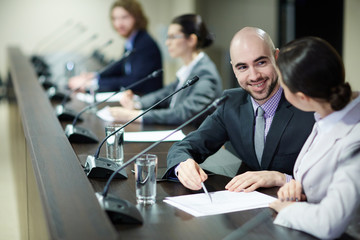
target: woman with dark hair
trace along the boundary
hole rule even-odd
[[[359,93],[353,93],[350,86],[345,80],[345,72],[341,58],[333,47],[324,40],[314,37],[306,37],[289,43],[281,49],[277,61],[279,72],[279,77],[288,101],[298,108],[304,111],[314,111],[316,122],[312,132],[301,150],[294,167],[294,179],[279,189],[278,194],[278,199],[269,206],[279,212],[274,223],[306,232],[320,238],[337,238],[347,229],[347,234],[359,234],[359,215],[360,187],[359,175],[360,171],[360,98]],[[357,215],[357,227],[352,228],[354,219]]]
[[[132,52],[129,56],[113,64],[100,73],[83,73],[70,79],[68,84],[71,89],[76,89],[80,87],[82,91],[87,87],[93,84],[98,84],[98,91],[104,92],[107,91],[118,91],[122,87],[126,87],[133,83],[142,79],[153,72],[162,68],[162,61],[160,51],[156,43],[146,30],[148,21],[143,12],[141,5],[135,0],[117,0],[112,4],[110,11],[110,16],[113,28],[121,36],[126,39],[124,52]],[[145,94],[162,88],[162,77],[160,76],[135,86],[132,90],[140,94]]]
[[[178,58],[182,60],[183,66],[176,72],[176,81],[157,91],[146,95],[137,100],[132,91],[127,91],[120,100],[121,107],[116,107],[110,108],[110,111],[116,121],[128,121],[139,115],[143,109],[146,109],[155,103],[172,93],[177,89],[183,86],[186,81],[195,76],[199,76],[199,81],[193,85],[181,91],[168,100],[159,105],[159,108],[150,111],[137,121],[147,124],[179,124],[189,119],[208,105],[216,98],[220,96],[222,92],[222,82],[215,65],[202,49],[211,45],[213,41],[213,36],[207,29],[205,24],[199,15],[193,14],[186,14],[175,18],[169,26],[166,43],[169,53],[172,58]]]

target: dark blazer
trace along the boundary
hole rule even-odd
[[[122,61],[120,60],[110,68],[99,75],[99,91],[103,92],[106,91],[118,91],[121,87],[125,87],[145,77],[154,71],[162,68],[162,60],[160,51],[156,43],[146,31],[139,31],[135,37],[133,46],[134,52]],[[141,94],[149,93],[161,88],[163,80],[162,76],[151,79],[131,89],[136,93]],[[129,63],[131,66],[131,73],[126,76],[125,69],[125,63]]]
[[[267,136],[260,166],[256,157],[254,146],[254,112],[249,94],[240,88],[227,90],[223,93],[229,96],[226,102],[204,121],[198,129],[187,136],[180,142],[175,143],[169,151],[167,162],[169,169],[191,157],[200,164],[209,156],[216,152],[225,142],[230,141],[233,146],[236,153],[245,164],[252,170],[274,170],[292,175],[295,161],[304,143],[311,132],[314,122],[314,117],[313,113],[300,111],[287,102],[283,94],[280,101],[271,126]]]
[[[222,94],[222,81],[217,70],[215,65],[208,56],[205,54],[194,66],[189,76],[189,79],[195,76],[199,76],[199,80],[194,85],[190,86],[173,96],[176,97],[174,105],[171,109],[170,106],[171,98],[159,105],[159,109],[154,109],[143,116],[143,122],[146,124],[181,124],[202,110],[214,100]],[[175,91],[179,81],[178,80],[157,91],[143,96],[140,100],[143,109],[145,109],[169,95]]]

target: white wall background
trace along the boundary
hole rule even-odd
[[[277,43],[277,26],[277,0],[227,0],[223,1],[217,0],[196,0],[198,12],[201,15],[211,31],[215,34],[216,38],[213,46],[207,51],[217,65],[222,76],[225,88],[234,87],[239,86],[231,69],[229,54],[229,47],[231,39],[237,31],[246,26],[251,26],[258,27],[266,31],[272,38],[275,44]]]
[[[98,34],[98,38],[78,50],[83,54],[88,54],[96,47],[101,45],[109,39],[114,39],[114,43],[104,50],[108,59],[119,58],[122,52],[123,41],[112,29],[109,18],[109,9],[113,0],[25,0],[0,0],[0,74],[4,80],[6,76],[6,46],[13,45],[20,46],[25,53],[31,55],[37,48],[40,53],[51,53],[57,51],[74,51],[74,48],[94,34]],[[169,58],[164,42],[168,25],[173,17],[184,13],[195,12],[200,13],[216,36],[216,42],[207,51],[216,63],[225,81],[233,78],[229,65],[228,52],[228,47],[233,34],[241,28],[248,25],[261,27],[269,33],[276,44],[277,40],[277,0],[139,0],[142,4],[150,22],[149,31],[158,42],[161,48],[164,57],[165,79],[166,83],[173,81],[175,72],[180,63]],[[360,82],[357,78],[357,58],[360,54],[360,29],[357,25],[360,21],[360,0],[345,0],[344,58],[347,74],[347,78],[356,90],[360,90]],[[66,34],[64,38],[46,45],[38,45],[45,39],[52,39],[66,30],[63,26],[69,19],[74,25],[80,23],[87,27],[87,31],[73,38]],[[52,38],[48,37],[52,33]]]
[[[346,79],[351,85],[354,90],[360,91],[359,63],[360,51],[360,0],[346,0],[345,3],[344,31],[344,43],[343,56],[346,72]]]
[[[82,54],[87,55],[91,53],[93,49],[103,44],[110,39],[114,39],[114,43],[108,47],[104,49],[107,59],[119,58],[122,54],[124,42],[112,28],[110,23],[109,10],[113,0],[63,0],[59,1],[49,0],[32,0],[28,1],[16,0],[0,0],[0,72],[3,79],[6,77],[6,47],[12,45],[19,46],[26,54],[30,55],[36,53],[48,55],[57,52],[65,52],[69,51],[74,52],[75,48],[82,44],[93,35],[97,34],[98,38],[76,49]],[[194,7],[193,0],[140,0],[149,19],[149,30],[163,50],[164,58],[168,60],[166,49],[164,43],[168,24],[174,16],[179,14],[193,11]],[[81,33],[77,29],[76,25],[81,25],[85,26],[87,30]],[[171,69],[169,65],[178,65],[171,60],[170,63],[166,63],[167,68]],[[60,57],[55,59],[65,60]],[[169,74],[166,70],[167,75],[174,76]],[[169,81],[173,81],[172,77]]]

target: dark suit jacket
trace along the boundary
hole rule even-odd
[[[222,82],[215,65],[205,53],[204,57],[199,60],[194,66],[190,74],[189,79],[195,76],[199,76],[199,80],[194,85],[190,86],[174,95],[176,98],[173,108],[170,107],[171,98],[159,105],[159,109],[154,109],[143,116],[143,122],[146,124],[174,124],[179,125],[192,117],[202,110],[214,100],[222,94]],[[157,91],[143,96],[140,100],[143,109],[145,109],[169,95],[175,91],[179,81],[178,80]]]
[[[260,166],[256,157],[254,146],[254,113],[250,97],[242,88],[226,90],[224,93],[229,96],[226,102],[207,118],[197,130],[191,133],[180,142],[175,143],[169,151],[167,161],[169,169],[191,157],[200,164],[210,155],[216,152],[225,142],[230,141],[233,146],[236,153],[245,164],[253,170],[274,170],[292,175],[295,161],[305,141],[311,132],[314,122],[314,117],[313,113],[305,112],[299,110],[294,107],[282,96],[266,139],[262,160]],[[218,163],[221,164],[221,158]]]
[[[99,91],[103,92],[106,91],[118,91],[121,87],[125,87],[145,77],[154,71],[162,68],[162,60],[160,51],[156,43],[146,31],[139,31],[135,37],[133,46],[134,52],[122,61],[120,60],[110,68],[99,75]],[[162,88],[163,77],[162,76],[148,80],[132,89],[135,92],[139,94],[145,94],[156,90]],[[125,69],[125,64],[127,61],[131,66],[131,73],[126,76]]]

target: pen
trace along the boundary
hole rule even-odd
[[[211,203],[212,203],[212,199],[205,186],[203,182],[201,182],[202,187],[205,193],[209,198]]]

